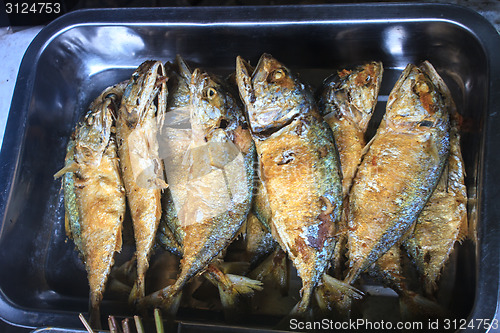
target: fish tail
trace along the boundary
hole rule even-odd
[[[289,286],[289,277],[290,273],[289,264],[286,254],[279,246],[274,252],[270,255],[258,266],[249,274],[249,277],[256,280],[263,281],[267,278],[278,286],[282,295],[287,297]]]
[[[351,307],[353,301],[362,298],[364,294],[360,291],[352,286],[344,282],[334,278],[326,274],[324,274],[321,282],[316,289],[315,296],[319,307],[322,312],[330,312],[335,311],[341,318],[349,318]]]
[[[139,276],[134,284],[129,296],[128,300],[129,304],[134,304],[139,300],[145,296],[145,288],[143,279]]]
[[[137,305],[138,309],[143,310],[155,308],[161,308],[167,316],[172,317],[177,313],[180,303],[182,296],[182,290],[178,289],[175,284],[174,285],[170,285],[164,288],[146,296],[138,300]]]
[[[429,296],[434,294],[437,291],[438,287],[436,281],[438,279],[431,278],[427,276],[426,276],[424,280],[424,289],[425,295]]]
[[[400,294],[399,300],[401,316],[403,320],[408,321],[423,320],[433,318],[445,318],[448,314],[446,310],[439,304],[427,298],[416,293],[409,291]]]
[[[261,281],[251,279],[243,276],[231,274],[225,274],[217,267],[213,265],[209,265],[205,275],[209,281],[218,287],[221,301],[224,309],[234,308],[236,305],[240,295],[250,296],[254,294],[255,291],[263,290]]]
[[[91,327],[98,330],[102,329],[101,319],[100,312],[100,303],[102,299],[102,295],[94,293],[91,292],[90,299],[90,307],[89,305],[90,311],[90,316],[89,320]]]
[[[290,313],[288,317],[297,318],[306,318],[311,316],[310,306],[311,300],[313,296],[314,285],[311,283],[305,283],[301,291],[302,295],[301,300],[297,303]]]

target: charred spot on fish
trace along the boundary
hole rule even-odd
[[[429,264],[431,260],[431,256],[430,252],[426,252],[424,256],[424,260],[425,264]]]
[[[228,120],[227,120],[223,118],[219,121],[219,123],[218,127],[222,129],[226,129],[227,128],[229,124]]]
[[[254,92],[250,92],[249,95],[249,100],[251,104],[252,102],[252,104],[256,101],[256,97]]]
[[[320,147],[318,151],[319,153],[320,158],[323,158],[327,156],[328,152],[328,151],[327,147],[323,146],[321,147]]]
[[[300,136],[304,131],[304,125],[303,123],[299,123],[296,128],[295,130],[296,134]]]
[[[278,162],[277,165],[283,165],[291,163],[295,158],[294,156],[295,154],[293,151],[289,150],[282,152],[282,157],[281,161]]]
[[[341,70],[343,71],[338,72],[338,76],[341,78],[344,78],[352,73],[352,71],[345,69]]]
[[[136,105],[140,105],[140,98],[137,98],[136,101]]]
[[[422,120],[424,121],[420,121],[418,124],[419,127],[432,127],[434,124],[434,122],[427,120]]]

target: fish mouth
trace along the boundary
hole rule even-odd
[[[297,88],[293,85],[281,86],[273,82],[273,76],[276,71],[281,70],[284,77],[288,71],[285,66],[269,54],[264,53],[260,58],[251,76],[250,85],[250,89],[254,98],[252,102],[252,107],[247,108],[248,119],[252,133],[257,137],[264,138],[269,136],[285,127],[294,121],[299,116],[300,111],[293,101],[293,91]],[[295,83],[294,78],[288,81]],[[278,93],[281,98],[275,99]],[[249,65],[245,69],[250,70]],[[287,103],[292,101],[292,105]]]

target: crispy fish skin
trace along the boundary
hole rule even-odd
[[[455,243],[462,241],[465,237],[464,233],[467,229],[467,193],[465,183],[465,173],[460,146],[460,138],[458,114],[454,106],[450,119],[451,126],[450,135],[450,154],[445,169],[435,190],[418,218],[413,235],[402,244],[414,262],[424,281],[424,290],[427,295],[431,295],[437,290],[437,283],[442,270],[450,255]],[[451,101],[451,96],[448,91],[445,96]]]
[[[74,241],[85,263],[90,289],[91,321],[94,327],[100,327],[99,310],[107,280],[114,262],[114,253],[120,251],[122,246],[122,224],[126,208],[125,195],[120,173],[115,139],[111,131],[113,124],[113,118],[112,114],[123,92],[123,86],[108,87],[90,106],[90,110],[83,121],[79,123],[68,145],[65,168],[56,174],[56,177],[64,174],[63,183],[66,212],[65,216],[67,233]]]
[[[348,195],[353,179],[361,160],[366,143],[365,134],[376,105],[383,74],[383,66],[381,62],[370,62],[348,69],[343,69],[328,77],[317,92],[318,108],[327,123],[331,127],[339,154],[343,177],[342,181],[343,193],[343,215],[340,222],[341,228],[347,229],[347,217]],[[342,233],[339,238],[333,258],[333,267],[335,271],[335,276],[342,278],[343,264],[345,260],[345,253],[347,241],[347,233]]]
[[[349,69],[344,69],[327,78],[318,92],[318,107],[321,114],[332,130],[340,157],[343,177],[343,195],[347,196],[355,173],[361,160],[363,150],[366,144],[364,136],[376,105],[383,73],[383,66],[381,62],[371,62]]]
[[[161,215],[161,191],[168,186],[162,179],[162,165],[158,153],[157,133],[164,116],[167,93],[165,79],[165,72],[162,62],[146,61],[134,72],[125,90],[117,119],[117,128],[118,150],[122,174],[131,215],[133,223],[136,246],[137,272],[137,279],[129,298],[129,302],[134,302],[145,295],[145,275],[149,265],[149,256],[154,243],[157,229]],[[158,109],[154,102],[154,98],[158,98]]]
[[[331,130],[319,114],[311,92],[291,74],[287,68],[268,54],[263,54],[252,75],[250,66],[238,56],[236,77],[241,97],[245,104],[253,138],[256,144],[260,167],[260,176],[266,190],[272,214],[271,222],[273,235],[290,257],[302,280],[302,298],[294,311],[300,314],[308,310],[314,288],[320,281],[329,263],[336,241],[337,223],[341,217],[342,195],[340,165]]]
[[[246,219],[251,207],[254,175],[255,148],[248,130],[244,128],[245,122],[239,103],[218,78],[197,68],[192,74],[190,85],[190,119],[192,131],[192,148],[188,165],[186,199],[176,211],[178,216],[171,216],[179,220],[181,232],[183,255],[181,262],[181,272],[174,284],[148,296],[142,304],[160,299],[164,301],[161,305],[171,313],[176,311],[176,305],[173,301],[188,281],[197,274],[205,270],[210,274],[215,275],[222,298],[224,286],[219,282],[227,278],[231,284],[225,282],[226,286],[236,286],[230,275],[223,276],[215,271],[213,265],[209,265],[218,254],[230,244]],[[221,181],[220,175],[224,180],[225,188],[215,188],[210,180]],[[245,179],[234,179],[234,172]],[[211,215],[206,212],[214,212],[221,208],[218,212]],[[175,226],[172,231],[176,233],[179,228]],[[206,179],[208,183],[199,182]],[[244,283],[247,287],[250,283]]]
[[[349,217],[349,238],[348,245],[350,269],[345,281],[352,284],[359,275],[391,248],[412,226],[435,188],[449,154],[449,112],[450,106],[444,98],[441,88],[434,80],[434,71],[429,63],[425,63],[419,67],[408,65],[397,82],[390,94],[385,115],[359,167],[350,192]]]

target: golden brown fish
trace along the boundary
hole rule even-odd
[[[63,184],[65,203],[66,234],[73,239],[85,263],[90,287],[91,322],[94,327],[100,327],[99,310],[108,277],[114,262],[114,253],[120,251],[122,246],[122,224],[126,208],[125,201],[125,193],[120,175],[116,143],[112,131],[114,114],[124,89],[124,84],[108,88],[92,103],[83,121],[78,124],[68,144],[65,167],[53,177],[63,176]]]
[[[157,61],[146,61],[137,68],[128,83],[123,96],[121,106],[118,113],[117,124],[118,153],[128,202],[133,223],[136,246],[137,272],[137,279],[129,298],[129,302],[134,302],[145,295],[145,275],[149,265],[149,257],[154,241],[161,214],[161,191],[168,186],[163,179],[163,172],[162,163],[159,157],[157,135],[163,121],[165,112],[167,95],[165,69],[162,63]]]
[[[327,78],[318,92],[318,105],[320,112],[332,130],[339,153],[343,177],[343,196],[347,196],[366,144],[365,133],[376,105],[383,73],[383,66],[381,62],[371,62],[349,69],[344,69]]]
[[[457,113],[448,90],[444,87],[445,96],[453,106],[450,120],[451,124],[450,137],[450,154],[445,169],[435,190],[418,218],[413,235],[407,241],[403,243],[408,253],[413,260],[424,281],[424,290],[427,295],[432,295],[437,289],[437,282],[444,267],[456,242],[461,242],[467,235],[467,194],[465,184],[465,171],[461,154],[460,143],[460,137]]]
[[[282,64],[268,54],[263,54],[254,70],[242,59],[238,56],[236,75],[240,95],[245,105],[252,135],[256,144],[260,168],[260,177],[266,190],[272,217],[271,224],[273,235],[280,245],[290,257],[302,280],[301,299],[293,311],[294,314],[302,315],[308,311],[315,287],[320,283],[329,264],[335,246],[342,206],[342,190],[340,164],[331,130],[319,114],[312,93]],[[346,286],[342,292],[348,293],[352,290]]]
[[[348,195],[353,179],[361,160],[366,143],[365,134],[376,105],[383,73],[383,66],[381,62],[371,62],[348,69],[341,70],[327,78],[318,92],[318,105],[320,112],[332,130],[339,154],[343,177],[342,182],[343,186],[343,215],[339,225],[346,231],[339,236],[333,259],[333,265],[336,277],[341,278],[344,265],[347,240],[347,219]]]
[[[449,153],[449,116],[450,106],[444,95],[435,71],[427,61],[419,67],[408,65],[398,80],[389,97],[385,115],[360,164],[351,189],[348,220],[349,226],[349,236],[348,245],[350,268],[345,281],[352,284],[361,273],[374,263],[406,234],[410,230],[438,182]]]
[[[216,256],[232,241],[246,219],[252,203],[255,151],[255,147],[248,132],[240,104],[217,77],[198,69],[192,73],[190,85],[190,111],[191,141],[183,162],[189,168],[186,177],[180,173],[174,173],[177,177],[186,178],[185,188],[176,188],[173,184],[171,193],[175,206],[176,216],[180,222],[181,232],[178,227],[171,228],[176,237],[180,237],[183,250],[180,275],[174,284],[150,295],[143,300],[142,305],[159,303],[171,314],[176,312],[178,304],[175,300],[187,282],[195,275],[205,270]],[[170,180],[169,171],[173,169],[166,165],[167,176]],[[176,189],[181,193],[176,200]],[[182,196],[184,190],[183,200],[179,200]]]

